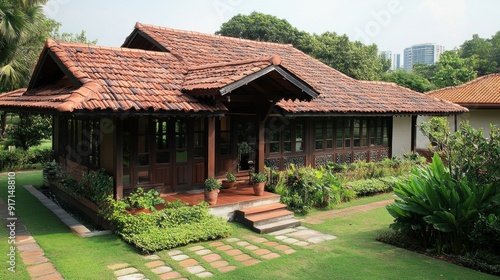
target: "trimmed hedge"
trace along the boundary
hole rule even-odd
[[[205,241],[225,237],[230,235],[231,231],[230,227],[224,219],[209,214],[209,209],[208,204],[203,202],[194,206],[189,206],[178,202],[168,203],[165,209],[149,213],[129,214],[120,204],[124,201],[116,201],[113,212],[107,217],[115,227],[115,231],[123,240],[134,245],[144,252],[152,252],[160,250],[169,249],[180,246],[193,242]]]
[[[404,182],[408,180],[409,175],[403,175],[396,177],[388,177],[369,179],[360,180],[349,182],[347,185],[351,186],[355,192],[358,197],[367,196],[371,196],[377,194],[391,192],[396,185],[396,182]]]

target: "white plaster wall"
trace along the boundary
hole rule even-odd
[[[404,154],[411,151],[411,116],[402,116],[404,117],[395,116],[393,119],[393,124],[392,147],[392,156],[402,158]]]
[[[482,129],[485,137],[489,137],[490,129],[490,124],[495,124],[500,128],[500,109],[469,109],[470,111],[468,113],[462,114],[456,116],[457,120],[457,130],[460,126],[460,123],[464,121],[468,120],[472,126],[476,129]],[[417,127],[417,149],[427,149],[430,143],[427,137],[422,134],[420,130]],[[447,118],[451,132],[456,131],[454,126],[455,122],[455,116],[448,116]],[[428,120],[433,116],[418,116],[417,121],[417,125],[419,125],[423,122]]]

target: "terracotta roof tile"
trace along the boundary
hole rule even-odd
[[[378,82],[366,82],[353,79],[294,48],[290,45],[252,41],[248,40],[173,29],[137,23],[136,28],[157,42],[176,57],[180,57],[185,64],[191,69],[205,65],[229,63],[248,60],[258,60],[264,57],[279,57],[279,63],[292,72],[320,93],[319,97],[310,102],[282,101],[277,104],[287,111],[296,113],[315,112],[360,113],[456,113],[468,111],[466,109],[450,102],[441,101],[393,84]],[[229,77],[234,77],[235,73],[242,74],[240,67],[248,68],[249,73],[260,70],[263,65],[252,68],[248,64],[231,67],[222,67],[209,73],[203,73],[203,70],[188,72],[188,79],[184,85],[186,89],[203,88],[213,88],[230,81],[215,81],[211,79],[225,71],[230,73]]]
[[[428,92],[426,94],[430,96],[450,101],[458,104],[471,105],[500,105],[500,72],[495,74],[486,75],[458,86],[448,87]]]

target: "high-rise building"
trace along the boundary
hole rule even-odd
[[[390,59],[391,61],[391,65],[390,70],[392,70],[394,71],[400,68],[401,68],[401,55],[399,54],[393,54],[392,51],[382,51],[378,54],[381,56],[385,57],[385,59]]]
[[[412,72],[413,65],[418,64],[424,64],[431,65],[439,61],[440,54],[444,52],[445,50],[444,46],[439,45],[435,44],[428,43],[426,44],[420,44],[409,47],[404,50],[404,69],[408,72]]]

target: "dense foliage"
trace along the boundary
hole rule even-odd
[[[339,35],[334,32],[326,32],[322,34],[311,34],[299,30],[291,25],[288,21],[270,15],[254,12],[249,15],[236,15],[227,22],[222,25],[220,29],[216,34],[254,40],[291,44],[295,47],[337,70],[338,70],[351,77],[363,80],[377,80],[381,74],[387,71],[390,66],[390,62],[379,57],[377,46],[373,44],[367,46],[358,41],[350,41],[347,35]]]
[[[51,159],[51,149],[32,149],[27,151],[19,149],[16,149],[12,151],[4,150],[0,150],[0,170],[9,170],[26,169],[30,168],[35,165],[40,164],[47,162]]]
[[[144,252],[150,252],[178,247],[189,243],[215,239],[228,236],[231,232],[230,228],[227,223],[223,219],[209,214],[208,204],[203,202],[197,205],[191,206],[178,202],[167,203],[165,208],[161,210],[148,213],[131,214],[127,212],[127,205],[122,201],[116,201],[110,196],[108,208],[104,212],[105,216],[112,224],[115,228],[115,232],[126,241],[134,245]]]
[[[396,84],[413,90],[421,93],[429,91],[435,88],[429,80],[415,73],[410,73],[400,69],[394,72],[384,73],[381,77],[381,81],[392,82]]]
[[[42,140],[47,139],[51,137],[52,129],[52,125],[51,118],[46,116],[35,115],[25,114],[19,114],[19,116],[13,124],[7,128],[6,132],[7,140],[7,145],[12,146],[21,147],[23,150],[27,150],[31,147],[37,146],[41,144]]]

